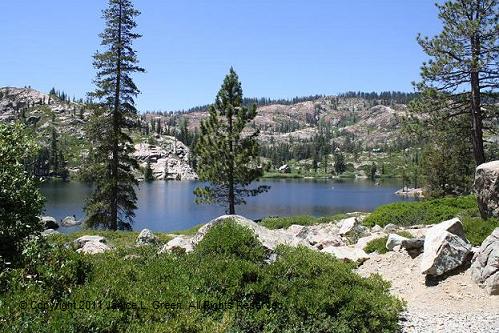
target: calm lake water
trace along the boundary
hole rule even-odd
[[[400,181],[384,181],[378,186],[369,181],[302,180],[297,178],[290,180],[268,180],[255,183],[271,185],[270,191],[253,198],[249,198],[246,206],[236,207],[236,213],[255,219],[271,216],[309,215],[322,216],[343,212],[364,211],[370,211],[380,205],[396,201],[410,200],[393,195],[395,191],[401,187]],[[148,228],[154,231],[172,231],[186,229],[198,224],[206,222],[225,213],[225,207],[195,204],[193,190],[200,183],[196,182],[169,182],[157,181],[150,183],[141,183],[137,192],[138,198],[138,208],[133,228],[137,230]],[[74,215],[78,218],[84,218],[83,207],[86,197],[92,189],[86,185],[75,182],[66,183],[58,182],[48,182],[42,185],[42,190],[47,200],[44,214],[54,217],[59,220],[67,216]],[[61,228],[63,232],[75,229]]]

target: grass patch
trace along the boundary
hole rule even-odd
[[[352,271],[352,266],[339,261],[329,255],[304,248],[277,248],[277,260],[270,265],[263,262],[263,250],[246,228],[230,223],[212,229],[194,252],[189,254],[169,254],[157,255],[155,247],[123,248],[111,252],[92,256],[78,255],[72,250],[56,246],[39,256],[33,251],[33,258],[40,258],[34,266],[9,272],[7,286],[0,294],[0,331],[19,332],[257,332],[394,332],[399,331],[398,318],[405,305],[389,293],[389,284],[376,275],[365,279]],[[123,260],[124,254],[137,254],[139,259]]]
[[[499,227],[499,219],[493,218],[484,221],[480,217],[475,196],[461,196],[459,197],[450,197],[412,202],[402,202],[385,205],[378,208],[364,220],[364,224],[371,227],[375,225],[385,226],[388,224],[393,224],[402,226],[419,225],[427,225],[436,224],[455,217],[459,217],[463,224],[465,231],[467,237],[472,244],[476,246],[480,245],[487,236],[497,227]]]
[[[301,215],[285,217],[271,217],[263,219],[260,224],[265,227],[269,229],[276,229],[287,228],[292,225],[301,225],[306,226],[325,223],[332,223],[351,216],[341,213],[330,216],[322,217],[316,217],[308,215]]]

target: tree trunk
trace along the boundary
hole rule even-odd
[[[118,173],[119,165],[119,124],[120,100],[121,78],[121,46],[122,42],[121,37],[122,7],[120,2],[120,7],[118,29],[118,54],[116,64],[116,76],[115,93],[113,113],[112,117],[113,125],[113,129],[112,138],[113,142],[112,153],[112,176],[111,183],[112,181],[111,198],[111,213],[110,230],[118,230],[118,185],[119,177]]]
[[[485,157],[483,141],[483,128],[481,106],[480,86],[479,69],[479,60],[481,48],[479,37],[475,34],[471,39],[472,53],[471,76],[471,106],[472,130],[472,139],[474,158],[477,166],[485,162]],[[477,7],[477,16],[479,11]]]
[[[229,192],[228,194],[229,212],[230,216],[235,214],[235,205],[234,182],[234,163],[233,140],[233,133],[232,114],[230,114],[228,118],[229,128],[229,149],[230,153],[229,170]]]

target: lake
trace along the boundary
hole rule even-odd
[[[371,211],[378,206],[392,202],[408,200],[395,195],[394,192],[402,187],[401,183],[395,180],[383,181],[379,186],[368,180],[350,180],[346,181],[330,180],[284,179],[257,181],[256,185],[264,184],[271,186],[270,191],[247,200],[247,205],[236,207],[236,213],[252,219],[258,219],[269,216],[311,215],[322,216],[345,212],[362,211]],[[155,181],[150,183],[141,183],[137,192],[138,200],[138,207],[133,228],[137,231],[147,227],[153,231],[162,231],[167,232],[186,229],[198,224],[206,222],[225,213],[225,208],[218,206],[194,204],[193,189],[201,183],[184,181],[176,182]],[[74,215],[78,218],[84,218],[83,206],[87,196],[91,190],[89,186],[76,182],[63,183],[59,182],[47,182],[42,185],[42,191],[45,195],[47,200],[44,214],[55,217],[58,221],[66,216]],[[75,229],[61,228],[61,231],[72,231]]]

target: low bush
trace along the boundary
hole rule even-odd
[[[386,237],[379,238],[369,241],[364,249],[365,253],[371,253],[376,252],[380,254],[384,254],[388,252],[387,248],[386,247],[386,243],[388,239],[388,236],[384,236]]]
[[[394,224],[404,226],[424,224],[425,225],[436,224],[455,217],[459,217],[463,223],[466,235],[470,242],[475,246],[480,245],[483,241],[495,228],[499,226],[499,220],[492,218],[483,221],[480,217],[478,208],[475,196],[461,196],[411,202],[401,202],[385,205],[378,208],[362,222],[367,226]]]
[[[180,255],[172,254],[157,255],[154,247],[124,248],[99,255],[87,256],[64,252],[64,256],[71,259],[69,275],[54,271],[52,277],[67,276],[61,280],[66,287],[59,297],[54,297],[35,282],[23,285],[17,284],[0,294],[0,331],[22,332],[237,332],[398,332],[398,317],[403,308],[403,303],[389,294],[389,284],[377,276],[363,278],[352,271],[352,266],[339,261],[329,255],[302,248],[281,247],[277,249],[277,260],[269,265],[259,262],[260,250],[246,229],[229,222],[212,228],[194,253]],[[92,266],[83,270],[90,273],[81,280],[67,279],[83,267],[72,260],[79,260]],[[18,270],[13,276],[28,282],[26,272]],[[124,260],[124,255],[134,254],[137,259]],[[56,255],[57,260],[46,258],[49,262],[57,262],[62,256]]]
[[[234,221],[229,219],[221,223],[214,225],[196,247],[195,252],[201,256],[218,255],[243,259],[258,263],[262,263],[267,253],[252,231],[248,228],[238,224]]]
[[[379,207],[364,220],[364,224],[371,227],[375,225],[384,226],[391,224],[405,226],[422,224],[426,225],[439,223],[457,216],[461,212],[476,208],[476,202],[474,196],[467,196],[465,197],[451,197],[440,199],[428,200],[409,202],[400,202],[384,205]]]

